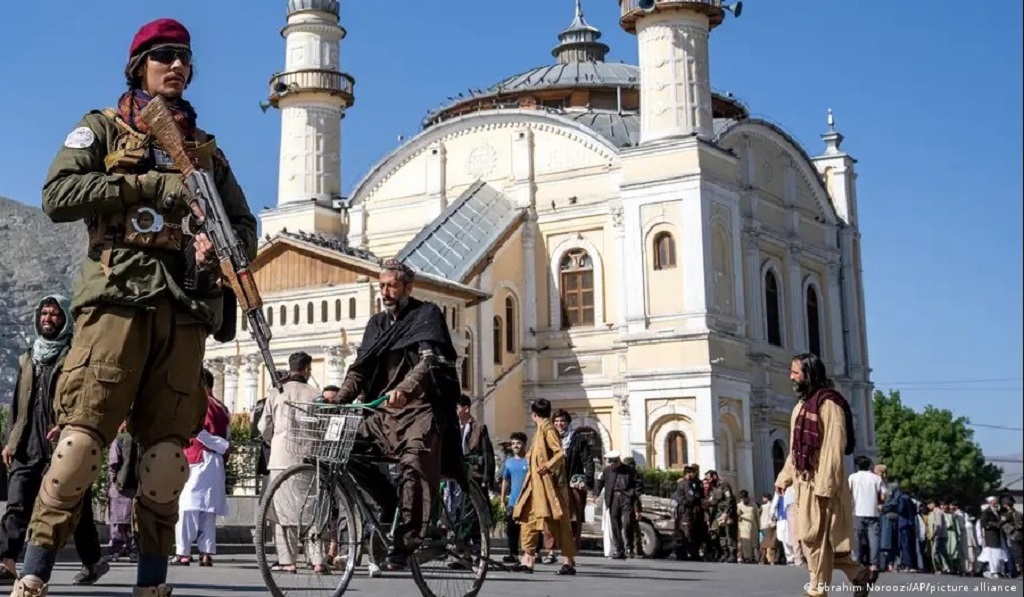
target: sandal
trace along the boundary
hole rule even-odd
[[[169,562],[169,565],[174,566],[189,566],[191,563],[191,557],[183,556],[172,556]]]
[[[555,573],[558,575],[576,575],[576,571],[575,567],[568,564],[563,564],[560,569]]]
[[[273,572],[284,572],[286,573],[297,574],[297,567],[294,565],[282,565],[278,564],[278,565],[273,566],[269,569]]]
[[[199,565],[202,567],[213,567],[213,562],[212,558],[210,554],[202,554],[200,560]]]

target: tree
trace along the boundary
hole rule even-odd
[[[963,507],[980,503],[987,494],[1000,486],[1002,470],[986,461],[980,446],[974,440],[974,434],[966,417],[955,417],[951,411],[927,406],[923,412],[917,412],[901,403],[899,391],[891,391],[889,395],[876,391],[873,398],[878,455],[881,462],[887,466],[887,475],[890,481],[909,481],[911,493],[922,499],[943,498],[958,500]]]

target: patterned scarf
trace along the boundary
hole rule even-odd
[[[133,89],[123,94],[118,101],[118,111],[121,117],[135,130],[143,134],[148,134],[149,127],[138,115],[148,104],[152,97],[140,89]],[[191,104],[182,98],[167,100],[173,114],[174,119],[187,139],[193,138],[196,127],[197,114]]]
[[[805,400],[803,406],[799,412],[793,430],[792,449],[796,470],[803,472],[810,472],[815,470],[822,445],[822,435],[819,418],[819,414],[822,403],[827,400],[831,400],[842,408],[844,415],[847,439],[844,449],[845,454],[851,454],[855,445],[852,412],[848,403],[844,397],[832,388],[824,388],[817,391],[809,398]]]
[[[71,342],[74,326],[70,299],[64,296],[55,294],[43,298],[38,304],[34,312],[36,337],[32,349],[32,359],[38,365],[50,365]],[[40,313],[44,305],[49,299],[57,302],[64,315],[65,321],[63,329],[59,331],[58,335],[51,339],[45,338],[39,324]]]

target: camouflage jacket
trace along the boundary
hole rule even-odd
[[[214,333],[223,320],[223,294],[212,278],[192,292],[184,290],[182,272],[185,252],[192,250],[190,244],[179,251],[156,250],[125,243],[123,233],[110,233],[112,220],[124,225],[129,210],[148,205],[146,199],[139,196],[139,177],[156,169],[143,159],[135,169],[111,169],[108,162],[128,143],[134,143],[136,155],[149,154],[153,143],[148,136],[127,132],[109,110],[88,112],[68,137],[51,164],[42,193],[42,209],[55,223],[84,221],[89,231],[89,250],[75,284],[72,307],[74,311],[90,305],[111,304],[150,309],[168,294],[182,307],[186,319],[204,324]],[[221,150],[216,148],[213,136],[197,130],[196,139],[205,142],[206,159],[197,159],[201,168],[210,170],[232,226],[251,259],[256,255],[256,223],[243,192]]]

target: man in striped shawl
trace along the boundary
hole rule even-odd
[[[866,597],[877,577],[877,571],[871,571],[853,560],[850,554],[853,542],[853,497],[845,473],[844,457],[853,453],[855,445],[852,412],[846,399],[834,389],[834,384],[827,376],[824,364],[815,354],[803,353],[792,359],[790,378],[799,397],[791,418],[792,434],[791,451],[775,483],[776,489],[781,495],[790,485],[795,485],[799,541],[806,558],[810,579],[805,595],[809,597],[825,596],[835,568],[842,570],[856,588],[854,596]]]

